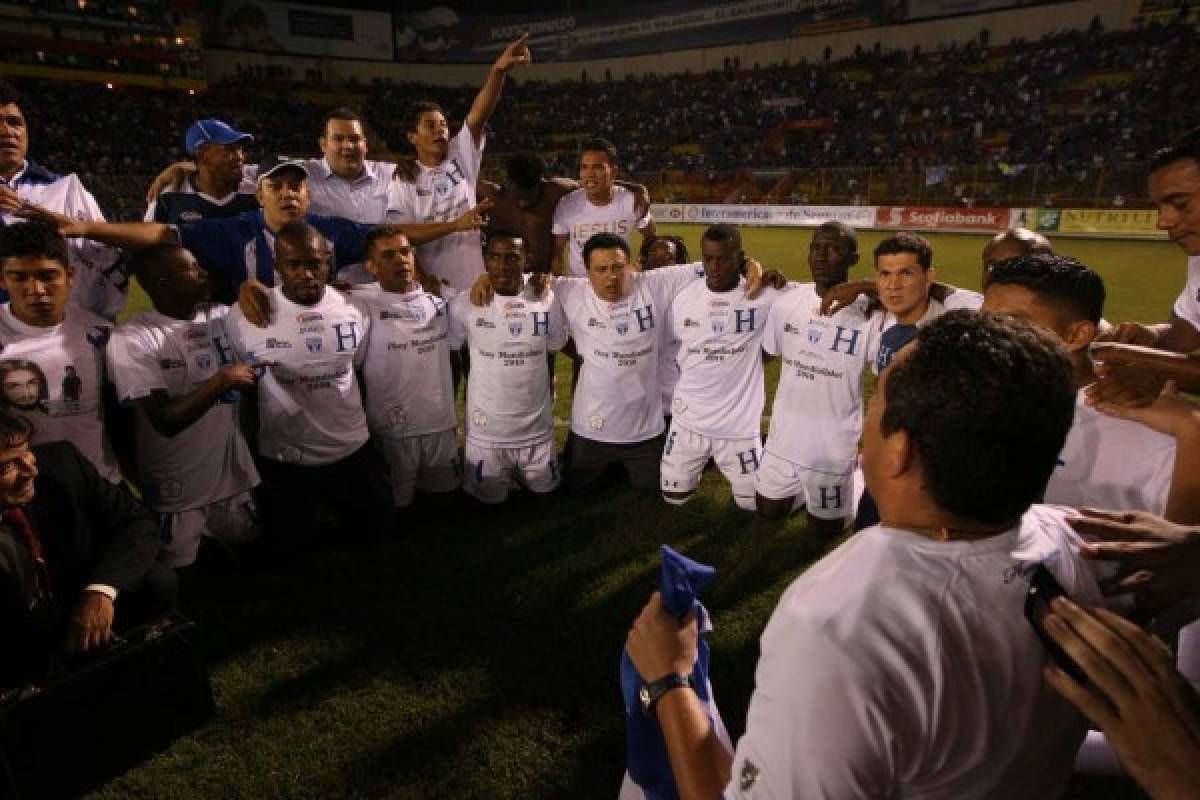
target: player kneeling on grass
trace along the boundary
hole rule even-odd
[[[672,400],[673,415],[660,466],[661,489],[665,502],[680,506],[692,497],[710,457],[730,482],[736,504],[744,510],[755,511],[754,477],[761,460],[760,423],[765,396],[763,368],[760,350],[771,308],[781,292],[768,288],[752,298],[742,274],[745,261],[740,232],[735,226],[720,224],[709,227],[702,236],[704,281],[695,281],[680,292],[671,305],[671,335],[680,342],[677,359],[681,372]]]
[[[635,489],[655,489],[658,485],[664,426],[659,379],[667,308],[681,289],[703,275],[693,263],[642,274],[631,266],[628,242],[614,233],[598,233],[584,243],[583,254],[588,277],[550,277],[583,364],[573,396],[570,431],[563,457],[566,484],[573,491],[587,491],[617,469],[624,469]],[[473,303],[484,304],[492,298],[490,283],[485,275],[475,284]]]
[[[368,442],[368,428],[354,369],[361,364],[370,319],[356,306],[327,284],[330,267],[330,245],[321,233],[302,221],[283,225],[276,238],[275,266],[281,283],[268,291],[270,323],[264,328],[250,323],[240,307],[229,313],[226,328],[236,359],[260,366],[265,371],[258,387],[258,447],[263,480],[259,497],[267,531],[278,538],[312,530],[315,521],[328,520],[328,510],[337,512],[341,529],[350,535],[377,534],[390,521],[391,501],[382,460]]]
[[[496,294],[485,307],[474,307],[468,292],[459,295],[450,302],[450,347],[458,348],[467,343],[472,366],[465,407],[466,431],[463,471],[463,489],[485,504],[505,501],[512,477],[536,494],[552,492],[560,482],[553,427],[553,390],[546,364],[547,354],[563,347],[568,335],[562,309],[552,291],[539,294],[525,281],[526,249],[523,235],[506,231],[494,231],[488,236],[484,253],[485,269]]]
[[[257,376],[252,365],[233,362],[223,324],[229,307],[209,302],[210,278],[187,250],[170,243],[137,251],[129,265],[155,306],[116,327],[108,346],[108,365],[120,400],[136,407],[138,481],[145,504],[160,514],[167,563],[174,567],[194,563],[203,534],[225,541],[244,541],[257,535],[258,527],[250,490],[259,483],[259,475],[238,425],[238,390],[254,388]]]
[[[819,535],[837,535],[844,527],[851,500],[853,468],[862,427],[863,378],[869,359],[867,301],[864,297],[826,317],[820,314],[821,299],[831,287],[843,283],[858,258],[856,231],[842,223],[829,221],[815,230],[807,258],[814,283],[796,284],[773,305],[762,346],[771,356],[779,355],[783,361],[761,465],[755,476],[758,513],[767,519],[783,519],[797,504],[806,506],[808,530]]]
[[[398,227],[386,225],[376,227],[367,235],[368,271],[378,279],[380,291],[357,291],[354,298],[370,319],[361,369],[368,426],[389,465],[393,501],[398,508],[412,504],[415,489],[433,493],[450,493],[460,486],[456,424],[447,303],[442,297],[428,292],[419,284],[414,247]]]

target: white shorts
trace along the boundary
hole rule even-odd
[[[388,464],[390,481],[395,507],[406,507],[411,504],[415,489],[430,492],[452,492],[460,485],[457,442],[454,429],[432,433],[405,437],[379,436],[376,440]]]
[[[172,567],[188,566],[195,561],[202,537],[206,535],[225,542],[234,543],[248,541],[257,537],[260,531],[255,504],[250,492],[244,492],[200,508],[174,512],[159,512],[160,530],[164,544],[163,549],[167,563]]]
[[[462,486],[467,493],[484,503],[497,504],[506,500],[511,481],[515,478],[529,491],[540,494],[551,492],[559,485],[560,479],[554,435],[550,433],[545,440],[529,445],[510,447],[497,447],[467,439],[465,443]]]
[[[817,518],[830,520],[843,519],[847,517],[854,500],[852,496],[852,473],[827,472],[806,468],[774,454],[768,450],[764,450],[761,463],[755,479],[756,492],[763,497],[774,500],[798,497],[806,506],[808,513]]]
[[[673,420],[665,441],[660,469],[661,488],[665,492],[693,492],[697,487],[707,462],[712,458],[730,483],[735,501],[740,508],[751,511],[755,510],[755,474],[761,461],[762,445],[759,437],[724,439],[705,436],[686,429]]]

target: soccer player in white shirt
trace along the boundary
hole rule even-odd
[[[1176,300],[1168,322],[1155,325],[1127,322],[1111,327],[1098,336],[1098,340],[1146,346],[1181,353],[1191,353],[1200,348],[1200,128],[1194,129],[1173,145],[1159,151],[1151,162],[1149,178],[1149,194],[1158,211],[1158,226],[1187,256],[1187,282]],[[1145,354],[1122,352],[1100,347],[1094,355],[1106,365],[1104,372],[1088,389],[1089,397],[1095,401],[1128,403],[1130,397],[1141,403],[1150,402],[1161,386],[1152,373],[1140,367]],[[1200,392],[1200,381],[1182,374],[1180,388],[1189,392]]]
[[[526,236],[528,240],[530,271],[551,273],[554,254],[553,215],[559,199],[580,187],[578,180],[561,177],[547,177],[541,156],[530,153],[516,153],[506,163],[506,180],[502,185],[481,179],[478,184],[478,197],[493,201],[489,214],[490,224],[497,228],[512,230]],[[648,189],[640,183],[616,182],[635,193],[639,207],[647,211],[651,205]]]
[[[884,313],[872,314],[869,357],[875,374],[881,374],[898,351],[915,338],[919,329],[950,309],[939,298],[945,293],[933,291],[937,288],[932,248],[927,239],[910,232],[900,232],[881,241],[874,250],[877,296]],[[879,521],[874,503],[868,490],[859,499],[854,526],[856,530],[875,524]],[[983,297],[972,292],[968,307],[977,308]],[[967,297],[956,290],[955,295],[962,299]]]
[[[68,302],[75,274],[69,260],[66,242],[49,222],[31,222],[0,226],[0,285],[9,293],[10,301],[0,307],[0,369],[4,403],[26,416],[34,428],[32,444],[58,440],[70,440],[107,480],[118,483],[123,479],[106,433],[104,403],[105,375],[104,349],[113,328],[110,321]]]
[[[138,251],[131,260],[131,269],[155,307],[117,326],[108,345],[108,362],[119,400],[136,406],[138,476],[143,502],[160,515],[167,563],[174,568],[194,563],[203,535],[229,542],[242,542],[257,536],[258,528],[251,491],[259,482],[259,475],[238,424],[239,389],[253,389],[257,381],[253,365],[233,362],[223,323],[229,307],[209,302],[209,278],[188,251],[177,245],[163,245]]]
[[[1143,510],[1179,522],[1200,522],[1200,492],[1196,484],[1200,469],[1200,425],[1193,414],[1182,415],[1183,425],[1173,425],[1170,430],[1157,430],[1132,420],[1103,414],[1087,402],[1085,390],[1096,378],[1088,348],[1095,337],[1105,298],[1104,285],[1100,275],[1071,258],[1049,255],[1033,255],[1005,260],[993,266],[983,308],[1026,318],[1057,335],[1072,355],[1075,383],[1078,390],[1073,426],[1045,492],[1046,502],[1071,506],[1117,510]]]
[[[674,236],[643,237],[643,244],[639,251],[639,270],[648,271],[671,265],[690,263],[686,244],[681,237]],[[664,318],[664,329],[668,334],[659,358],[659,373],[660,389],[662,393],[665,425],[669,427],[671,416],[671,403],[675,387],[679,377],[679,368],[677,357],[679,343],[670,333],[670,310],[668,305]]]
[[[0,81],[0,223],[11,224],[18,220],[12,214],[28,202],[75,219],[104,221],[104,217],[91,193],[84,188],[76,174],[59,175],[27,160],[29,138],[26,120],[21,108],[22,100],[12,85]],[[128,284],[117,250],[94,241],[72,240],[67,244],[72,274],[71,302],[108,319],[113,319],[125,303]]]
[[[227,317],[226,330],[236,359],[262,366],[265,371],[258,385],[258,447],[262,477],[259,498],[267,531],[278,538],[309,530],[328,508],[336,511],[347,535],[375,536],[390,522],[392,504],[381,458],[368,443],[368,428],[355,370],[362,362],[369,320],[359,308],[327,285],[330,266],[330,244],[317,230],[302,222],[291,222],[278,229],[274,262],[281,284],[269,291],[270,324],[263,329],[250,323],[238,307]]]
[[[670,304],[684,287],[698,280],[696,265],[682,265],[641,273],[631,268],[628,242],[615,233],[598,233],[583,245],[588,279],[560,278],[552,281],[583,365],[573,395],[570,432],[564,456],[567,487],[574,491],[587,491],[614,466],[622,466],[634,489],[654,489],[658,487],[664,428],[659,363],[666,338],[665,317]]]
[[[797,504],[806,506],[808,531],[824,536],[840,534],[852,501],[852,473],[862,426],[863,376],[868,362],[870,328],[864,298],[825,317],[819,313],[821,298],[830,287],[844,282],[850,269],[858,262],[856,231],[841,222],[828,222],[817,228],[810,243],[808,262],[814,282],[794,286],[773,305],[762,347],[769,354],[783,359],[772,412],[769,434],[755,479],[758,513],[766,519],[783,519]]]
[[[1031,505],[1045,484],[1071,423],[1073,395],[1068,357],[1056,341],[1025,321],[961,310],[930,323],[882,375],[864,426],[864,473],[883,515],[883,524],[858,533],[799,577],[783,595],[764,633],[744,734],[732,755],[719,742],[697,695],[685,685],[662,693],[651,709],[663,731],[681,797],[840,799],[870,797],[916,797],[964,800],[1059,797],[1071,776],[1074,752],[1084,733],[1084,721],[1043,679],[1046,651],[1022,613],[1033,563],[1025,559],[1029,541],[1072,598],[1091,605],[1102,599],[1095,579],[1080,558],[1060,511]],[[625,646],[640,675],[652,685],[691,670],[698,635],[694,615],[681,622],[667,615],[656,593],[631,629]]]
[[[936,280],[936,271],[932,264],[933,254],[929,242],[922,237],[909,232],[900,232],[881,241],[874,252],[878,299],[884,310],[875,323],[875,332],[872,338],[874,370],[878,375],[901,348],[915,337],[918,327],[928,323],[948,310],[954,310],[962,305],[948,306],[932,294],[932,289]],[[970,303],[977,308],[983,297],[976,295],[979,301]]]
[[[677,359],[681,372],[672,401],[672,420],[664,448],[660,471],[662,493],[665,501],[678,506],[690,500],[711,457],[729,481],[739,509],[755,511],[754,475],[761,461],[761,418],[765,395],[761,348],[771,307],[781,293],[769,288],[751,299],[741,274],[745,260],[740,233],[735,226],[721,224],[709,227],[702,236],[702,255],[705,278],[686,287],[671,304],[671,333],[680,343]]]
[[[484,503],[500,503],[506,499],[511,478],[515,476],[530,491],[540,495],[554,490],[560,481],[553,427],[553,390],[546,364],[546,355],[561,348],[567,339],[567,326],[560,304],[551,290],[538,295],[524,278],[527,255],[521,235],[505,231],[490,232],[484,254],[487,273],[495,294],[486,307],[474,307],[468,292],[457,295],[450,303],[450,345],[456,348],[466,344],[473,365],[465,405],[466,434],[463,470],[463,490]]]
[[[639,213],[636,194],[615,182],[618,170],[618,156],[615,146],[604,138],[595,138],[583,143],[580,165],[580,188],[563,196],[558,202],[554,212],[552,230],[555,237],[553,268],[554,274],[586,277],[587,269],[582,254],[583,246],[590,237],[598,233],[612,233],[622,237],[629,245],[634,229],[640,230],[645,237],[654,235],[654,224],[649,212]]]
[[[368,270],[379,281],[379,291],[357,291],[354,298],[370,319],[361,371],[368,425],[389,466],[393,500],[397,507],[408,507],[413,501],[414,489],[434,493],[453,492],[461,483],[455,427],[456,423],[447,302],[443,297],[426,292],[417,280],[415,249],[399,227],[384,225],[373,228],[367,238]]]
[[[877,268],[879,255],[898,255],[909,252],[917,257],[917,262],[923,267],[928,306],[922,303],[921,308],[925,311],[933,309],[925,319],[932,319],[943,311],[963,309],[978,310],[982,303],[982,293],[936,281],[932,265],[932,249],[928,241],[916,234],[909,232],[901,232],[882,241],[875,251]],[[864,295],[887,307],[877,280],[863,280],[844,283],[829,289],[822,299],[822,313],[829,314],[855,301],[859,296]],[[985,285],[989,250],[985,247],[983,280]],[[906,298],[906,302],[912,303],[917,302],[917,297],[913,295]],[[1046,242],[1045,237],[1026,231],[1031,236]],[[889,326],[895,322],[894,315],[886,320]]]
[[[1173,145],[1159,151],[1151,162],[1148,183],[1149,194],[1158,211],[1158,226],[1188,257],[1187,283],[1176,300],[1168,323],[1149,326],[1133,322],[1122,323],[1103,337],[1107,340],[1142,345],[1184,353],[1191,353],[1200,348],[1200,128],[1196,128]]]
[[[405,115],[404,130],[417,155],[417,175],[413,182],[394,182],[392,203],[387,216],[389,222],[432,223],[453,221],[477,205],[476,191],[485,140],[485,127],[498,103],[506,74],[514,65],[532,62],[532,57],[526,43],[529,34],[523,34],[498,56],[473,103],[459,132],[451,140],[443,110],[434,102],[415,103]],[[459,291],[468,290],[484,270],[479,233],[472,231],[452,234],[419,246],[417,256],[422,269]],[[481,206],[482,211],[490,204],[486,201]]]
[[[1096,408],[1086,401],[1085,390],[1096,378],[1087,349],[1095,337],[1106,293],[1100,276],[1073,259],[1048,255],[1029,255],[994,264],[983,307],[1025,318],[1056,334],[1071,353],[1077,395],[1074,421],[1045,492],[1045,502],[1116,511],[1148,511],[1178,523],[1200,523],[1200,420],[1195,407],[1170,391],[1146,408],[1130,408],[1108,403]],[[1116,759],[1102,734],[1092,731],[1079,755],[1078,766],[1082,772],[1112,772]]]

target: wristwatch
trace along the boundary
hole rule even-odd
[[[639,692],[639,698],[643,713],[647,716],[652,716],[654,707],[661,697],[669,691],[679,688],[692,688],[693,686],[690,675],[676,672],[667,674],[656,680],[643,685]]]

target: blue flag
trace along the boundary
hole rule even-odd
[[[658,721],[643,714],[639,697],[640,688],[646,683],[662,676],[639,676],[627,653],[622,651],[620,677],[626,713],[628,775],[643,792],[646,800],[673,800],[678,797],[664,739]],[[713,567],[696,562],[678,553],[666,545],[661,545],[661,590],[664,609],[681,622],[691,610],[695,610],[699,630],[703,633],[712,629],[708,613],[697,597],[711,582],[717,573]],[[707,642],[701,637],[691,678],[697,694],[709,710],[710,718],[719,719],[713,707],[708,672],[710,648]],[[723,726],[718,730],[724,735]]]

